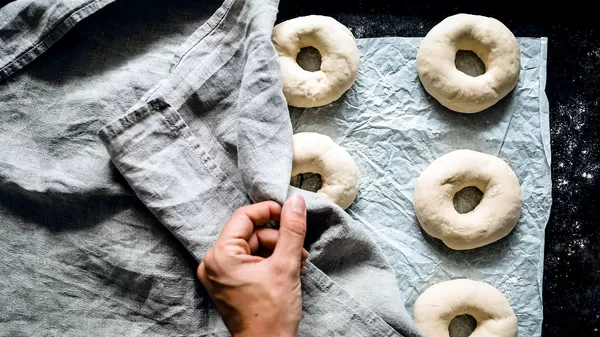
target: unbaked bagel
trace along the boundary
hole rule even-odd
[[[465,14],[457,14],[447,18],[431,29],[421,43],[419,47],[416,60],[418,75],[426,91],[444,106],[456,112],[472,113],[481,111],[493,105],[508,94],[517,84],[520,68],[520,52],[518,42],[510,30],[497,19],[482,16]],[[458,70],[455,65],[455,58],[458,50],[469,50],[474,52],[485,65],[486,71],[483,75],[472,77]]]
[[[314,107],[326,105],[340,98],[352,85],[356,77],[359,65],[359,57],[356,42],[351,32],[343,25],[331,17],[312,15],[289,20],[274,26],[272,40],[280,60],[280,65],[282,73],[283,89],[288,105],[299,107]],[[312,72],[301,69],[296,60],[297,56],[301,49],[307,47],[315,47],[321,55],[321,66],[319,71]]]
[[[416,326],[428,337],[449,337],[449,327],[451,320],[457,316],[467,314],[473,317],[477,322],[477,326],[469,337],[516,337],[518,329],[516,316],[508,300],[492,285],[482,282],[465,279],[457,279],[436,284],[425,290],[417,299],[414,306],[413,316]]]
[[[522,202],[519,182],[514,172],[507,163],[498,157],[470,150],[457,150],[444,155],[434,161],[425,169],[417,180],[414,197],[414,208],[417,219],[424,231],[433,237],[441,239],[448,247],[457,250],[471,249],[483,246],[498,240],[510,233],[520,219]],[[482,191],[483,195],[478,205],[472,211],[462,214],[458,213],[454,207],[453,200],[455,194],[464,188],[472,185]]]
[[[322,186],[316,193],[322,195],[344,209],[350,206],[356,197],[358,188],[358,172],[356,164],[350,155],[345,149],[338,145],[329,137],[318,133],[310,132],[297,133],[293,137],[293,157],[292,176],[304,173],[315,173],[321,175],[322,182]]]

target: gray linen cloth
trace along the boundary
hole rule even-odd
[[[270,37],[277,10],[277,0],[228,0],[177,48],[177,44],[212,6],[197,6],[187,1],[156,2],[124,1],[110,5],[74,28],[75,24],[111,1],[17,1],[0,10],[0,38],[5,43],[0,52],[0,106],[2,146],[0,150],[0,238],[0,268],[5,276],[0,282],[0,335],[174,335],[223,336],[228,334],[211,301],[193,274],[197,263],[188,258],[161,224],[179,240],[195,260],[200,260],[233,210],[247,203],[270,199],[282,202],[293,193],[305,194],[309,211],[309,227],[306,245],[311,255],[303,285],[303,319],[300,326],[301,336],[418,336],[400,297],[395,274],[377,246],[342,209],[307,192],[289,188],[292,130],[287,106],[282,95],[278,62]],[[109,157],[96,136],[98,128]],[[172,52],[176,58],[164,62]]]

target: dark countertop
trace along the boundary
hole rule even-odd
[[[353,30],[357,37],[409,36],[424,37],[429,29],[446,17],[461,12],[495,17],[508,26],[516,36],[549,37],[547,95],[550,102],[550,114],[552,157],[553,205],[546,233],[544,284],[544,314],[543,337],[577,337],[600,336],[600,214],[600,19],[593,17],[595,11],[582,0],[563,2],[545,0],[529,1],[506,0],[502,1],[468,0],[460,1],[356,0],[336,1],[310,0],[281,0],[278,21],[305,15],[316,14],[332,16]],[[0,0],[1,7],[12,0]]]
[[[600,210],[600,21],[589,16],[593,10],[581,1],[559,2],[548,1],[520,2],[516,1],[488,2],[463,1],[454,3],[431,1],[390,1],[380,0],[358,1],[342,1],[342,7],[326,1],[309,0],[303,1],[281,0],[278,22],[304,15],[316,14],[332,16],[353,30],[357,37],[381,37],[386,36],[423,37],[433,26],[446,17],[461,12],[495,17],[504,23],[517,36],[545,37],[549,39],[547,93],[550,105],[552,160],[553,202],[550,219],[546,231],[544,286],[544,316],[543,337],[588,336],[600,336]],[[537,13],[549,9],[556,11],[548,14]]]

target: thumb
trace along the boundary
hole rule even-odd
[[[306,230],[306,204],[304,198],[299,194],[288,199],[282,208],[280,222],[279,237],[272,256],[286,265],[293,264],[294,270],[299,267],[301,261]]]

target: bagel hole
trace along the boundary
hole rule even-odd
[[[470,336],[477,326],[477,321],[473,316],[466,314],[462,315],[459,315],[453,318],[450,323],[448,328],[450,337],[466,337]]]
[[[301,173],[291,178],[290,184],[295,187],[305,190],[313,192],[317,192],[322,186],[322,179],[320,175],[315,173]]]
[[[477,55],[475,52],[468,50],[457,50],[455,58],[455,65],[458,70],[470,76],[475,77],[482,75],[486,72],[486,68],[483,62]]]
[[[301,68],[307,71],[312,72],[319,71],[321,67],[321,54],[316,48],[308,46],[310,47],[301,48],[301,49],[297,56],[296,61]]]
[[[483,192],[475,186],[468,186],[455,193],[453,200],[453,204],[456,211],[461,214],[467,213],[475,209],[480,202],[483,196]]]

